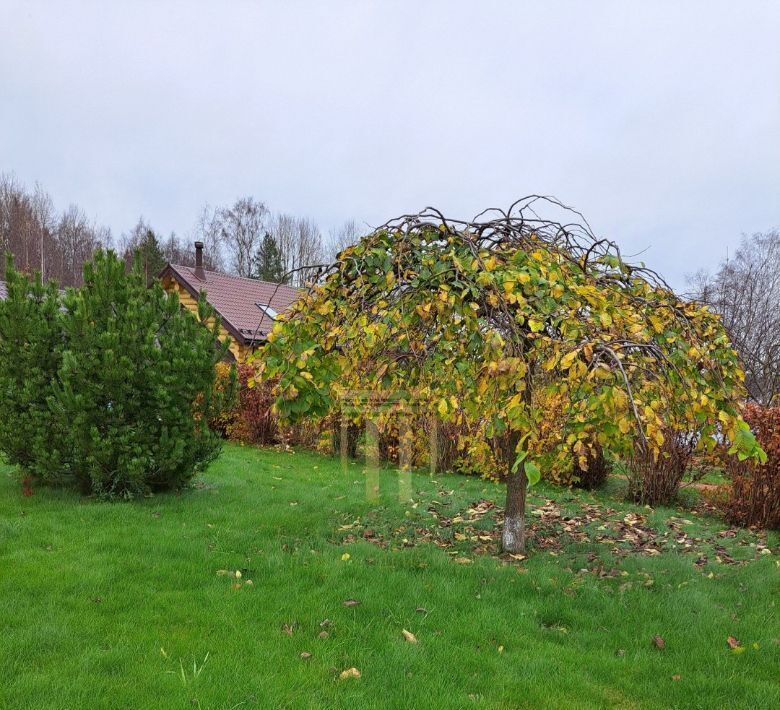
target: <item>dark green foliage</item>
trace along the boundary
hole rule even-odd
[[[0,451],[4,452],[9,461],[30,470],[37,463],[50,467],[52,478],[57,478],[60,469],[56,454],[51,448],[50,441],[57,438],[56,426],[47,402],[51,392],[51,385],[61,364],[62,350],[61,319],[58,290],[54,284],[43,285],[39,276],[31,280],[15,272],[10,255],[7,260],[5,277],[8,292],[6,301],[0,300]]]
[[[255,266],[253,272],[253,277],[266,281],[276,283],[283,283],[285,271],[283,264],[281,251],[274,237],[270,234],[266,232],[255,256]]]
[[[140,270],[147,285],[151,286],[167,263],[162,249],[155,233],[152,229],[147,229],[140,241],[135,246],[131,245],[124,259]]]
[[[158,283],[147,289],[139,264],[126,276],[124,263],[111,252],[98,254],[84,269],[84,286],[58,299],[56,289],[30,283],[9,268],[9,300],[0,304],[0,381],[11,396],[0,402],[0,444],[11,462],[20,464],[28,474],[41,481],[76,484],[82,491],[105,497],[128,497],[185,486],[197,470],[214,458],[220,449],[220,440],[208,427],[206,422],[220,410],[231,391],[215,393],[215,364],[223,357],[227,343],[220,345],[214,312],[201,300],[199,319],[180,307],[177,296],[165,293]],[[32,412],[20,428],[13,419],[29,406]],[[212,319],[209,328],[201,323]]]

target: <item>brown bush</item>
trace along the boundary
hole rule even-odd
[[[667,430],[664,434],[664,442],[656,459],[644,447],[637,445],[627,462],[628,492],[629,499],[637,503],[650,505],[669,504],[676,498],[680,485],[692,459],[697,440],[695,436],[685,432],[678,432]]]
[[[774,529],[780,528],[780,407],[764,407],[753,404],[749,404],[744,407],[743,416],[767,455],[767,462],[762,465],[752,461],[739,461],[736,457],[730,456],[726,459],[725,469],[731,480],[726,489],[726,499],[721,505],[727,520],[733,524]]]
[[[279,443],[281,437],[277,419],[272,410],[273,399],[271,383],[258,383],[252,387],[248,387],[248,381],[254,374],[253,367],[240,363],[236,367],[237,377],[237,395],[233,408],[218,419],[211,422],[211,428],[223,434],[227,439],[244,443],[265,445]],[[230,376],[230,366],[221,362],[217,367],[218,382],[227,383]]]

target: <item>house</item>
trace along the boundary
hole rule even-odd
[[[195,242],[195,267],[168,264],[160,274],[162,285],[169,292],[177,292],[182,306],[196,313],[199,295],[202,290],[207,300],[220,316],[222,335],[231,339],[230,352],[237,362],[243,362],[260,345],[264,342],[273,325],[276,316],[287,309],[300,295],[299,289],[288,286],[206,270],[203,266],[203,242]]]

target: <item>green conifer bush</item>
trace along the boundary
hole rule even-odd
[[[84,267],[84,287],[60,294],[55,287],[17,273],[8,262],[8,298],[0,303],[0,450],[28,476],[46,483],[78,486],[83,492],[105,497],[130,497],[183,487],[195,473],[218,454],[222,440],[208,428],[208,421],[219,414],[234,389],[215,390],[215,365],[224,357],[228,343],[218,342],[219,321],[204,299],[200,300],[198,317],[181,308],[176,294],[167,294],[158,282],[147,288],[139,268],[126,275],[124,262],[111,251],[98,253],[93,262]]]

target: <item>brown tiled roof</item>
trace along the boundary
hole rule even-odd
[[[285,311],[300,296],[300,289],[253,279],[227,275],[212,271],[204,270],[202,279],[196,276],[194,267],[168,264],[160,276],[171,275],[196,298],[201,290],[206,293],[207,300],[221,316],[223,324],[233,335],[244,343],[249,344],[257,340],[263,340],[272,327],[273,321],[257,304],[268,306],[278,313]]]

